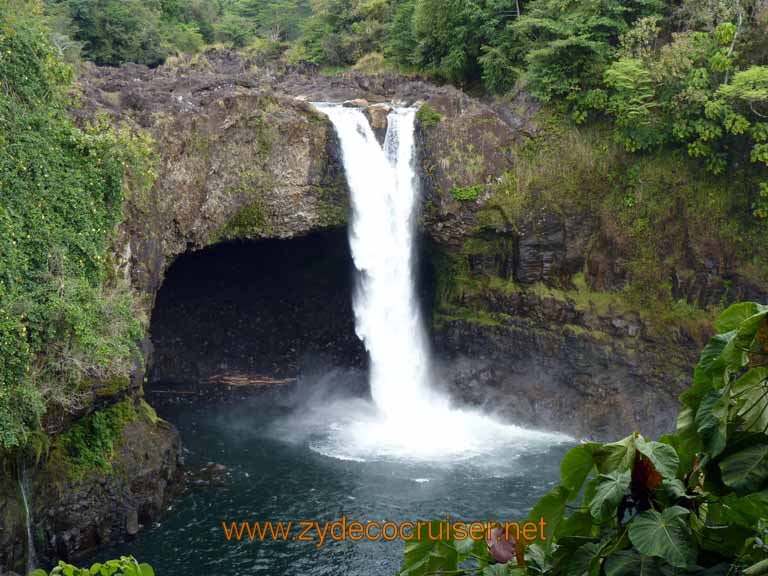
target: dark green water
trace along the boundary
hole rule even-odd
[[[491,453],[471,458],[424,462],[394,458],[354,461],[325,456],[309,447],[323,440],[317,417],[277,393],[160,407],[159,414],[179,427],[185,449],[185,463],[191,471],[213,462],[229,467],[229,480],[222,486],[190,486],[158,524],[141,532],[134,541],[99,553],[97,560],[127,553],[153,565],[159,576],[290,575],[391,575],[399,568],[403,541],[326,541],[320,549],[312,542],[286,541],[274,542],[226,541],[221,521],[335,521],[345,514],[349,521],[414,521],[450,515],[453,520],[523,520],[534,502],[557,482],[559,462],[569,444],[525,440],[496,448]],[[355,410],[356,403],[341,410]]]

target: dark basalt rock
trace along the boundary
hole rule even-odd
[[[369,122],[376,137],[379,143],[383,145],[386,137],[388,126],[388,115],[392,109],[388,104],[375,104],[365,108],[364,113]]]
[[[55,461],[45,461],[37,468],[33,468],[28,499],[34,524],[33,534],[38,560],[44,564],[53,564],[59,559],[72,561],[101,547],[116,544],[132,537],[142,528],[159,517],[181,485],[181,447],[178,432],[167,422],[139,419],[124,426],[120,438],[116,439],[110,474],[95,470],[75,480]],[[4,518],[3,529],[0,533],[0,569],[22,569],[26,556],[25,516],[14,478],[4,478],[0,484],[0,517]]]
[[[517,262],[515,274],[517,280],[522,283],[529,284],[550,279],[556,277],[555,271],[565,258],[565,228],[562,222],[550,214],[544,214],[541,218],[529,224],[519,235],[518,244]]]

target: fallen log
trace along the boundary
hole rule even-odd
[[[212,384],[234,386],[261,386],[284,385],[296,382],[297,378],[287,378],[279,379],[256,375],[232,374],[234,375],[214,375],[207,380],[207,384]]]

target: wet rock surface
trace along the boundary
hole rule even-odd
[[[160,516],[181,486],[181,447],[178,433],[173,426],[161,420],[140,419],[126,424],[116,442],[109,473],[94,471],[80,478],[74,478],[54,460],[43,462],[39,468],[31,468],[29,499],[35,548],[39,562],[44,565],[54,564],[58,559],[73,561],[99,548],[129,539]],[[24,511],[17,493],[17,484],[9,478],[0,483],[0,512],[5,521],[0,535],[0,567],[21,569],[24,565],[27,545],[26,540]]]
[[[456,320],[446,322],[437,332],[438,346],[444,360],[443,368],[452,393],[468,404],[480,406],[485,410],[517,424],[565,432],[580,438],[612,440],[636,430],[651,436],[674,431],[677,411],[677,397],[689,384],[690,367],[695,360],[697,349],[683,347],[661,357],[655,344],[642,339],[632,330],[615,337],[615,342],[607,343],[604,332],[587,335],[577,328],[562,321],[554,325],[514,318],[495,326],[481,326],[471,322]]]

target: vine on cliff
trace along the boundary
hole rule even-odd
[[[103,119],[79,129],[67,115],[72,74],[49,41],[47,29],[41,24],[39,3],[14,2],[0,4],[0,451],[23,446],[52,402],[70,410],[83,401],[83,382],[127,374],[136,352],[135,341],[143,333],[131,292],[114,271],[110,248],[116,224],[122,219],[125,170],[137,170],[142,154],[141,143],[124,131],[113,131]]]

